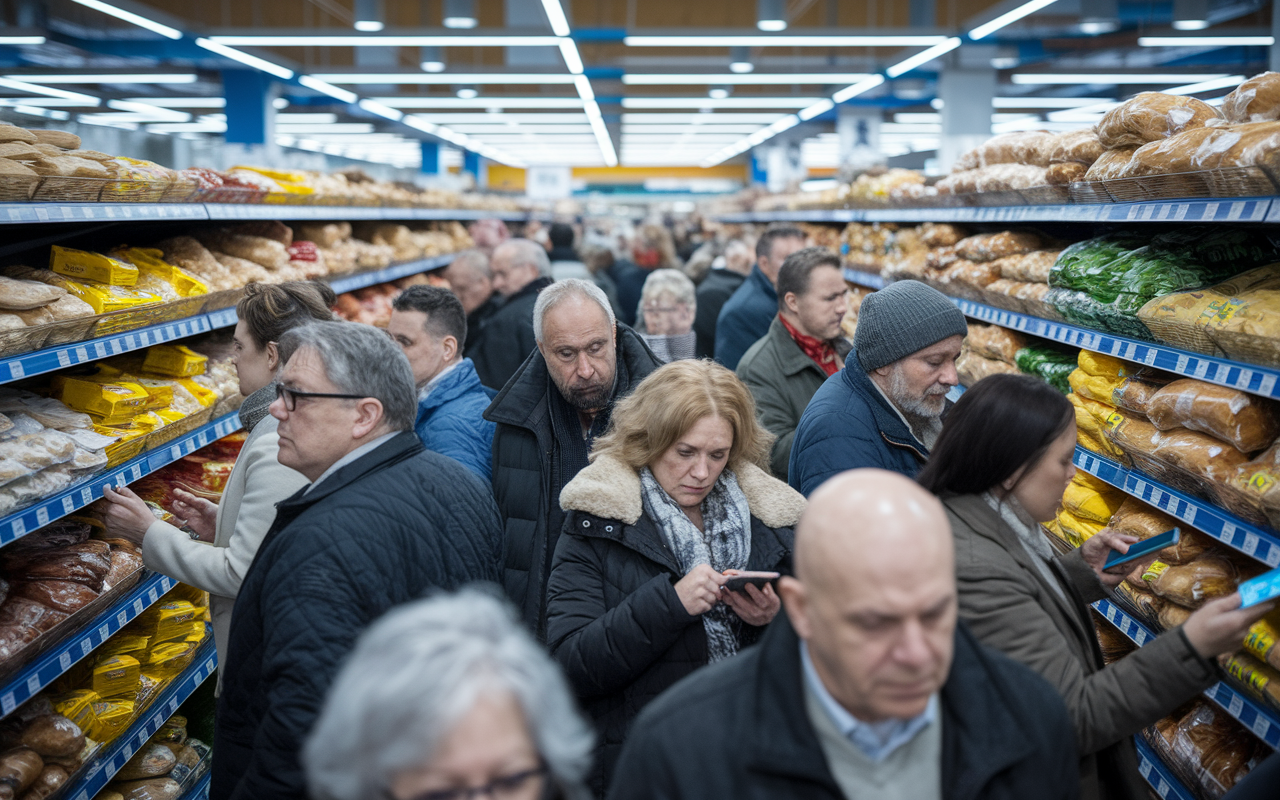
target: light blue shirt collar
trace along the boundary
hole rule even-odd
[[[304,492],[304,496],[311,493],[314,489],[331,475],[343,467],[356,460],[397,435],[401,431],[393,431],[360,446],[343,456],[320,475]]]
[[[800,651],[805,682],[817,698],[821,706],[838,731],[848,739],[865,755],[873,761],[878,763],[883,761],[899,748],[909,742],[936,718],[939,698],[935,693],[930,699],[924,712],[909,720],[891,719],[873,723],[863,722],[852,715],[832,696],[823,683],[814,666],[805,642],[800,641]]]

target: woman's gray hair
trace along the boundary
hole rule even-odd
[[[533,325],[535,340],[540,343],[543,341],[543,324],[546,313],[563,301],[574,295],[584,296],[596,302],[606,313],[611,329],[616,327],[616,318],[606,295],[595,283],[582,279],[573,278],[554,282],[538,294],[533,311]]]
[[[690,278],[677,269],[658,269],[651,273],[644,282],[642,290],[641,303],[654,299],[665,293],[670,294],[675,302],[685,304],[692,309],[696,309],[696,287]]]
[[[383,331],[368,325],[350,322],[316,322],[286,331],[278,344],[281,362],[285,362],[300,349],[308,348],[316,351],[329,381],[335,385],[338,393],[354,394],[379,400],[383,408],[383,422],[394,431],[412,430],[417,410],[416,393],[412,370],[404,353]]]
[[[440,742],[482,694],[511,693],[521,710],[536,750],[548,768],[549,780],[566,800],[591,798],[583,782],[590,765],[594,735],[575,707],[568,685],[553,662],[522,628],[505,602],[477,588],[409,603],[385,615],[362,636],[330,688],[326,702],[301,755],[309,788],[314,800],[365,800],[382,796],[398,774],[429,764]]]

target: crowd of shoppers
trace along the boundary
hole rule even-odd
[[[387,331],[331,320],[332,292],[318,283],[249,287],[234,337],[247,441],[218,506],[179,493],[181,529],[159,521],[129,489],[106,490],[108,531],[141,543],[146,564],[210,592],[221,669],[211,799],[580,800],[595,798],[887,798],[891,800],[1134,799],[1145,796],[1130,737],[1214,682],[1213,659],[1237,647],[1246,629],[1272,606],[1240,610],[1238,594],[1209,603],[1143,649],[1105,667],[1086,608],[1121,580],[1102,565],[1136,540],[1105,530],[1065,556],[1055,555],[1038,524],[1052,519],[1072,474],[1076,426],[1070,404],[1044,382],[1025,376],[989,377],[950,404],[966,322],[953,303],[927,285],[903,280],[864,299],[852,343],[840,336],[847,298],[839,258],[788,226],[768,229],[753,243],[680,236],[700,269],[682,271],[670,231],[658,224],[582,246],[572,225],[551,225],[546,247],[487,220],[471,226],[475,245],[443,271],[451,287],[414,286],[397,295]],[[1276,767],[1274,759],[1239,787],[1244,795]]]

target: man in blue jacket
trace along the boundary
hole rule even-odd
[[[735,370],[741,358],[752,345],[767,334],[778,309],[778,297],[775,287],[779,270],[787,257],[806,246],[806,234],[794,226],[772,226],[759,237],[756,246],[756,264],[742,284],[724,304],[717,319],[715,333],[715,360],[731,370]]]
[[[788,471],[789,484],[807,496],[831,476],[850,469],[875,467],[915,477],[940,431],[947,393],[959,382],[955,367],[967,329],[965,317],[946,296],[921,282],[908,280],[895,283],[866,297],[861,307],[854,339],[854,357],[847,357],[844,368],[826,380],[802,414],[793,442]]]
[[[404,352],[411,366],[418,394],[415,431],[426,448],[456,460],[486,482],[490,481],[492,461],[491,449],[496,425],[482,418],[483,413],[496,393],[482,385],[471,360],[461,356],[461,343],[466,340],[467,330],[466,316],[460,300],[451,292],[441,287],[418,285],[410,287],[395,297],[388,333]]]

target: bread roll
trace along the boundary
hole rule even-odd
[[[1103,153],[1086,172],[1083,180],[1092,181],[1112,180],[1122,176],[1127,169],[1137,147],[1111,149]]]
[[[1147,415],[1153,424],[1162,430],[1170,430],[1180,427],[1209,434],[1246,453],[1256,452],[1270,445],[1280,433],[1280,407],[1273,401],[1233,389],[1192,379],[1180,379],[1172,382],[1152,395],[1147,405]]]
[[[53,130],[32,130],[31,132],[39,143],[53,145],[68,150],[76,150],[80,147],[81,141],[80,137],[69,132]]]
[[[153,778],[149,779],[114,783],[110,785],[113,790],[120,792],[123,796],[123,800],[176,800],[181,792],[181,787],[177,782],[167,778]]]
[[[43,307],[51,314],[54,321],[61,321],[92,316],[95,314],[93,307],[74,295],[68,294]]]
[[[0,754],[0,785],[12,788],[15,794],[23,791],[34,783],[40,774],[44,765],[42,760],[36,752],[27,747],[19,747]]]
[[[22,142],[5,142],[0,144],[0,157],[6,158],[23,160],[43,157],[46,154],[32,145]]]
[[[73,581],[45,580],[32,582],[18,581],[12,585],[12,592],[14,596],[27,598],[64,613],[71,614],[88,605],[98,598],[99,593],[88,586]]]
[[[1047,183],[1053,185],[1062,185],[1083,180],[1088,171],[1090,165],[1078,162],[1065,162],[1051,165],[1047,170],[1045,176]]]
[[[1103,153],[1104,149],[1094,128],[1090,127],[1062,133],[1058,135],[1055,146],[1050,155],[1050,165],[1076,163],[1083,164],[1086,168],[1097,160]]]
[[[1004,231],[998,233],[977,235],[966,238],[956,245],[955,252],[958,258],[976,262],[984,262],[993,261],[1012,255],[1030,252],[1040,247],[1043,243],[1038,234],[1031,232]]]
[[[1203,127],[1209,120],[1222,119],[1215,108],[1195,98],[1154,92],[1143,92],[1108,112],[1098,124],[1096,130],[1101,144],[1109,150],[1125,147],[1135,147],[1174,135],[1190,129]]]
[[[66,758],[78,755],[84,747],[85,735],[78,725],[61,714],[51,713],[32,719],[24,728],[21,743],[43,756]]]
[[[1019,131],[996,136],[961,156],[953,167],[953,172],[961,172],[999,164],[1009,164],[1047,167],[1050,162],[1050,156],[1057,144],[1057,137],[1045,131]]]
[[[35,281],[21,280],[0,276],[0,309],[12,311],[29,310],[45,306],[67,295],[66,289]]]
[[[19,796],[18,800],[45,800],[55,794],[69,778],[69,773],[67,769],[55,764],[46,764],[40,774],[35,781],[23,794]]]
[[[1265,72],[1253,77],[1241,84],[1224,99],[1221,109],[1225,118],[1231,123],[1242,123],[1280,120],[1280,72]]]
[[[131,759],[125,765],[116,776],[116,780],[129,781],[168,775],[176,763],[176,756],[170,749],[161,744],[148,744]]]
[[[32,132],[20,127],[9,124],[0,123],[0,142],[22,142],[30,144],[34,144],[39,140]]]
[[[1147,574],[1158,573],[1154,579],[1149,581],[1153,592],[1163,598],[1188,608],[1197,608],[1207,600],[1227,595],[1235,591],[1239,578],[1235,567],[1226,559],[1215,556],[1206,556],[1183,565],[1167,565],[1162,569],[1156,564]]]

